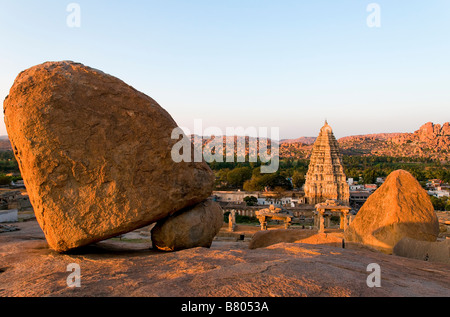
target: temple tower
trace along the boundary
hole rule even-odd
[[[325,125],[321,128],[320,133],[313,146],[309,167],[306,177],[306,181],[304,187],[305,195],[309,204],[316,204],[324,202],[329,199],[345,204],[349,204],[349,187],[346,181],[346,176],[344,172],[342,161],[342,156],[339,150],[339,146],[330,126],[325,120]]]

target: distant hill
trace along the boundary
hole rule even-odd
[[[450,123],[447,122],[442,125],[428,122],[413,133],[386,133],[359,135],[343,137],[338,140],[342,154],[353,156],[379,156],[412,157],[427,158],[435,160],[446,161],[450,161]],[[309,158],[316,137],[301,137],[296,139],[286,139],[280,141],[280,158]],[[7,136],[0,136],[0,151],[11,150],[11,145]],[[237,137],[223,137],[224,146],[229,141],[237,142]],[[212,141],[206,137],[203,141],[204,146]],[[247,146],[245,155],[250,153]],[[246,143],[252,138],[246,137]],[[267,145],[270,149],[270,138]]]
[[[280,141],[280,144],[287,144],[298,143],[302,143],[308,145],[314,144],[316,137],[299,137],[301,138],[293,139],[284,139]]]
[[[387,133],[360,135],[343,137],[338,140],[341,151],[344,155],[357,156],[383,156],[406,157],[418,157],[444,161],[450,161],[450,125],[448,121],[442,125],[428,122],[413,133]],[[284,140],[280,146],[280,156],[285,157],[308,158],[313,145],[302,142],[303,138],[292,140]]]
[[[9,140],[8,136],[0,136],[0,151],[7,151],[12,150],[11,144]]]

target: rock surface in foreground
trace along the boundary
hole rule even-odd
[[[0,296],[24,296],[129,297],[146,296],[157,297],[261,297],[344,296],[361,297],[450,296],[450,265],[420,261],[364,250],[345,249],[322,245],[284,243],[249,251],[247,243],[214,241],[211,248],[197,248],[175,252],[158,252],[149,249],[151,243],[130,243],[113,240],[107,240],[85,247],[82,254],[58,254],[49,249],[36,222],[31,221],[18,224],[20,231],[0,234],[0,269]],[[81,288],[70,288],[66,285],[69,272],[65,272],[68,263],[78,263],[82,269]],[[382,287],[368,288],[366,281],[370,273],[366,270],[369,263],[379,263],[382,268]]]
[[[391,253],[394,246],[404,237],[409,237],[417,240],[432,241],[436,241],[439,231],[439,223],[432,204],[428,195],[415,178],[409,173],[403,170],[397,170],[390,174],[383,185],[372,194],[365,203],[345,233],[345,241],[361,243],[370,247],[386,253]]]
[[[151,232],[153,246],[159,250],[168,251],[174,251],[198,247],[210,247],[214,238],[220,230],[224,221],[223,212],[218,203],[209,200],[198,204],[194,207],[183,210],[157,223]]]
[[[174,163],[171,157],[172,146],[179,140],[171,140],[171,132],[177,125],[170,115],[152,99],[116,78],[78,63],[68,62],[49,62],[31,68],[19,74],[4,103],[5,120],[8,133],[38,221],[50,246],[57,251],[65,251],[127,232],[160,220],[179,210],[203,201],[211,194],[215,176],[205,163]]]

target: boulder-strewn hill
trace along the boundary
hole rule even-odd
[[[435,124],[428,122],[413,133],[401,133],[383,134],[349,137],[343,138],[338,141],[344,154],[353,155],[399,156],[406,157],[422,157],[439,160],[444,160],[448,161],[450,158],[450,124],[447,122],[441,126],[440,124]]]
[[[280,143],[285,143],[289,144],[296,143],[302,143],[308,145],[314,144],[316,137],[299,137],[301,138],[293,139],[285,139],[280,141]]]
[[[0,151],[7,151],[12,150],[11,144],[9,140],[8,136],[0,136]]]
[[[342,153],[346,155],[375,156],[414,157],[420,157],[448,161],[450,160],[450,125],[448,121],[442,125],[429,122],[413,133],[387,133],[360,135],[344,137],[338,140]],[[312,144],[307,144],[293,140],[282,140],[280,147],[280,156],[285,157],[308,158],[312,148]]]
[[[343,155],[368,156],[420,157],[437,160],[450,161],[450,123],[447,122],[442,125],[428,122],[413,133],[386,133],[359,135],[343,137],[338,140]],[[280,157],[285,158],[309,158],[316,137],[301,137],[296,139],[286,139],[280,141]],[[0,151],[11,150],[11,144],[6,136],[0,136]],[[233,140],[237,149],[237,137],[223,137],[224,150],[226,147],[227,140]],[[212,141],[208,137],[202,140],[204,146]],[[270,150],[271,143],[269,138],[267,146]],[[249,140],[254,138],[245,137],[247,145]],[[244,154],[249,155],[248,145]],[[259,142],[257,142],[257,152],[259,149]],[[254,150],[249,152],[254,154]]]

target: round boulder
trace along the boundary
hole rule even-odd
[[[224,221],[223,212],[218,203],[209,200],[198,204],[194,207],[185,209],[157,223],[152,230],[151,234],[153,246],[159,250],[168,251],[174,251],[198,247],[210,247],[214,238],[217,234],[222,226]]]

